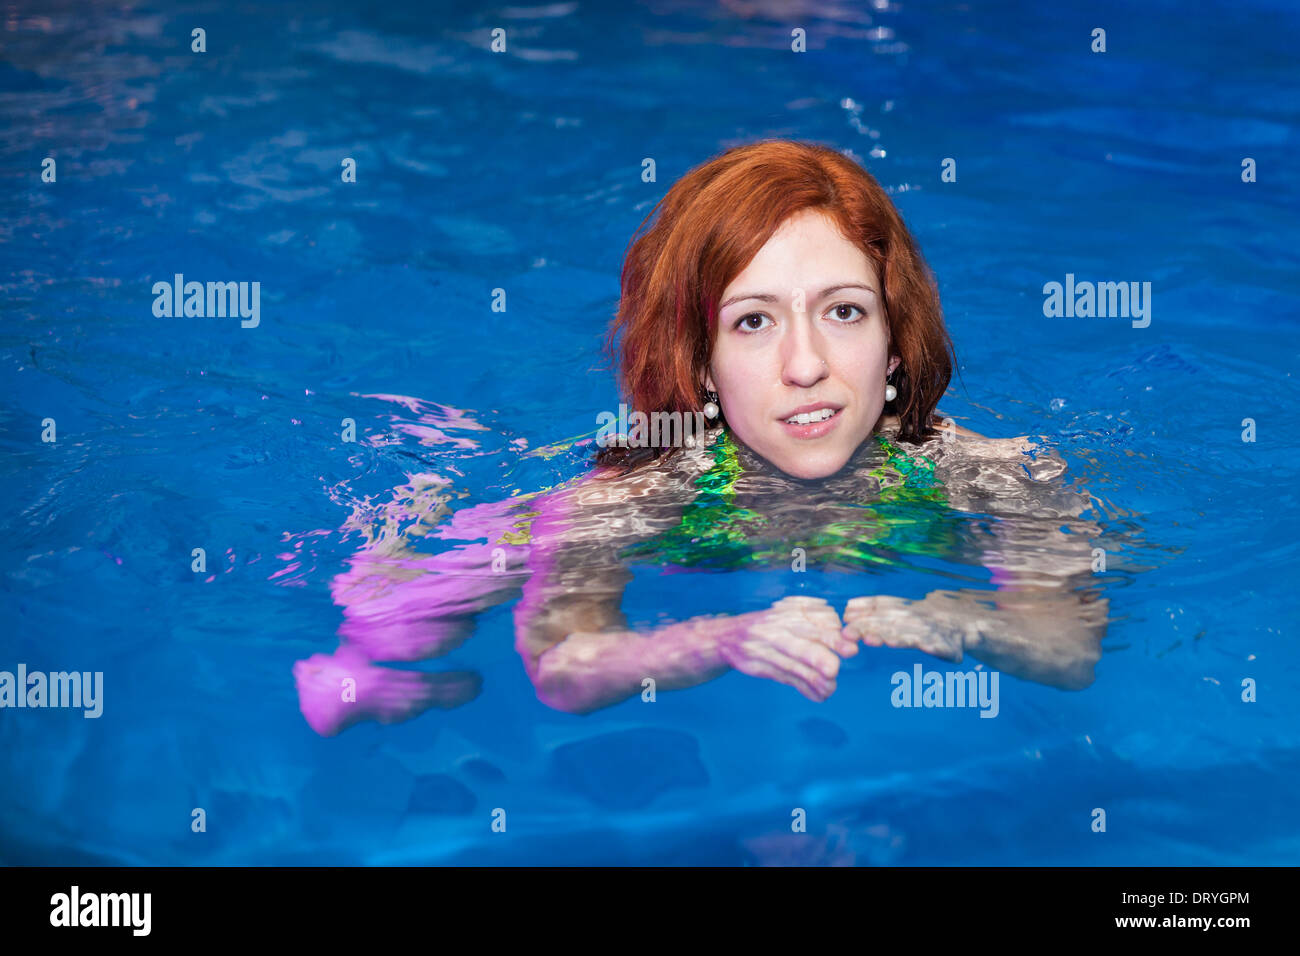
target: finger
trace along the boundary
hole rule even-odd
[[[787,634],[780,643],[775,645],[773,649],[782,655],[774,661],[797,669],[802,673],[809,673],[813,675],[811,682],[816,687],[823,687],[827,682],[834,681],[838,674],[840,658],[824,644]]]
[[[871,595],[853,598],[847,603],[844,615],[844,620],[857,619],[882,615],[907,613],[908,609],[912,602],[906,599],[885,595]]]
[[[828,612],[833,614],[837,613],[832,605],[825,598],[809,595],[796,594],[784,597],[774,603],[772,608],[778,608],[802,611],[811,614]]]
[[[825,601],[820,599],[793,598],[795,599],[784,599],[773,606],[777,616],[793,621],[800,621],[813,628],[839,631],[841,622],[838,612]]]
[[[845,617],[848,617],[851,612],[855,614],[868,609],[874,605],[875,600],[875,596],[859,596],[851,599],[847,602],[845,612]]]
[[[879,646],[879,642],[873,639],[871,632],[862,625],[861,622],[847,622],[842,630],[842,634],[845,639],[853,641],[855,644],[860,641],[868,646]]]
[[[850,600],[846,606],[843,617],[844,623],[848,625],[855,625],[860,631],[862,624],[873,619],[878,616],[878,603],[875,597],[861,597]]]
[[[912,621],[903,629],[881,634],[884,645],[897,649],[914,649],[951,662],[960,662],[962,658],[962,643],[955,633],[944,627],[922,621]]]
[[[842,632],[845,637],[855,641],[860,640],[863,644],[874,647],[885,646],[889,641],[889,635],[897,629],[887,624],[880,616],[853,619],[847,622]]]
[[[809,621],[800,614],[770,614],[754,633],[763,640],[780,646],[800,659],[812,664],[824,672],[829,668],[838,668],[839,652],[842,648],[849,655],[857,651],[840,634],[841,627],[837,616],[817,622]]]
[[[793,687],[810,700],[817,701],[823,699],[820,688],[816,688],[796,672],[789,670],[784,670],[764,660],[747,659],[740,670],[747,675],[772,680]]]
[[[833,627],[824,627],[808,633],[800,635],[824,645],[840,658],[852,657],[858,653],[858,641],[856,637],[847,636],[844,629],[838,623]]]
[[[823,599],[797,599],[785,599],[789,602],[783,610],[799,610],[799,616],[791,621],[791,631],[797,635],[822,644],[839,657],[854,656],[858,651],[856,639],[843,635],[843,625],[837,612]]]
[[[878,615],[873,618],[855,620],[846,625],[846,631],[858,635],[865,645],[876,647],[884,646],[896,649],[915,649],[941,656],[949,655],[952,651],[947,645],[928,634],[924,624],[916,620],[901,619],[887,615]]]
[[[781,599],[774,603],[774,607],[780,606],[795,607],[821,607],[830,608],[829,602],[822,598],[809,595],[791,595]]]
[[[846,608],[844,634],[850,638],[859,639],[868,646],[896,646],[897,635],[916,629],[916,619],[908,600],[885,596],[870,596],[852,599]]]
[[[776,646],[788,656],[814,669],[826,680],[833,680],[837,676],[841,660],[838,654],[824,643],[809,635],[796,632],[788,632],[773,639]]]
[[[876,595],[868,595],[851,598],[846,604],[845,613],[846,618],[851,614],[856,616],[873,612],[879,602],[880,596]]]
[[[788,633],[796,637],[823,645],[835,656],[849,656],[857,652],[856,641],[845,638],[842,632],[842,626],[837,614],[832,611],[829,616],[820,616],[811,620],[800,618],[789,620]]]
[[[811,648],[817,649],[834,660],[833,667],[829,674],[824,673],[823,668],[812,666],[811,662],[791,653],[787,648],[794,639],[782,629],[766,625],[756,630],[754,639],[747,640],[741,651],[751,658],[763,661],[780,671],[793,673],[810,686],[820,688],[826,681],[834,679],[838,669],[838,658],[823,646],[805,642]],[[829,666],[829,662],[822,658],[823,667]],[[815,656],[815,650],[809,656]]]
[[[774,671],[773,679],[779,682],[795,688],[801,694],[811,701],[819,703],[824,702],[836,689],[837,685],[835,681],[823,682],[812,685],[792,675],[783,675],[778,671]]]

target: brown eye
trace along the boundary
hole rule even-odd
[[[752,332],[757,331],[763,328],[763,323],[768,321],[768,317],[760,313],[752,313],[740,318],[735,327],[741,331]]]
[[[850,324],[865,316],[865,311],[860,307],[850,303],[842,303],[833,307],[828,314],[844,324]],[[860,315],[854,316],[855,311]]]

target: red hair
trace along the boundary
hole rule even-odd
[[[606,340],[631,409],[646,412],[697,412],[706,402],[703,379],[717,334],[718,307],[724,291],[788,217],[807,209],[823,211],[872,261],[883,283],[883,304],[893,352],[902,358],[892,381],[899,394],[886,408],[899,417],[899,439],[916,442],[933,434],[934,409],[949,384],[953,364],[952,345],[943,322],[936,284],[903,220],[880,184],[856,162],[830,147],[788,140],[769,140],[732,148],[685,173],[656,205],[634,235],[623,264],[619,308]],[[630,449],[614,444],[599,451],[596,464],[630,468],[675,450],[664,448]]]

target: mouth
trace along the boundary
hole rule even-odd
[[[818,438],[828,433],[837,426],[844,408],[830,403],[818,403],[797,409],[787,417],[780,419],[782,426],[793,438],[808,439]]]

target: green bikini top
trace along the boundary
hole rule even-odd
[[[755,565],[773,566],[790,563],[795,548],[804,548],[807,564],[829,563],[871,566],[894,564],[899,553],[939,557],[951,554],[958,540],[960,519],[949,506],[941,482],[934,476],[935,462],[921,455],[909,455],[883,435],[873,435],[887,459],[868,473],[879,482],[879,493],[871,503],[845,502],[845,507],[860,511],[861,517],[828,523],[815,532],[793,539],[780,534],[763,515],[736,504],[736,485],[743,472],[734,440],[725,431],[712,445],[713,466],[693,480],[698,494],[685,508],[679,525],[625,548],[620,556],[632,561],[726,570]]]

